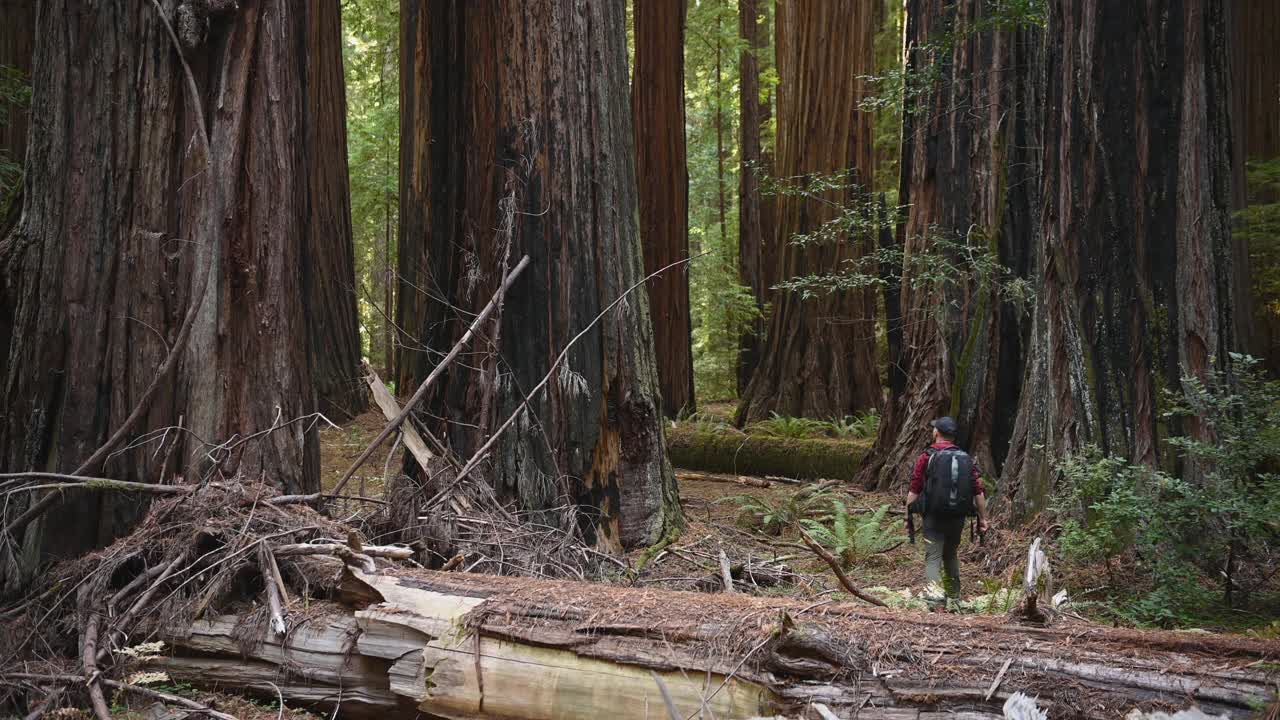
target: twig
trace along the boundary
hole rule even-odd
[[[824,720],[840,720],[840,718],[831,711],[829,707],[821,703],[812,703],[812,707],[819,715]]]
[[[448,485],[433,496],[423,507],[428,508],[432,507],[464,480],[484,458],[488,452],[503,434],[526,410],[530,400],[540,392],[555,374],[573,346],[592,329],[603,318],[638,288],[642,287],[651,279],[678,265],[690,262],[709,253],[705,253],[671,263],[657,270],[631,286],[598,314],[577,334],[566,344],[554,361],[546,374],[503,423],[473,455]]]
[[[278,556],[317,555],[332,555],[338,557],[348,564],[356,566],[369,573],[377,572],[371,556],[363,553],[357,553],[347,546],[338,544],[300,544],[274,547],[273,552]],[[407,551],[406,558],[412,555],[412,550],[406,549],[400,549]]]
[[[239,720],[233,716],[216,711],[209,707],[196,701],[149,688],[102,678],[98,681],[108,687],[125,692],[143,696],[169,704],[180,706],[192,711],[205,714],[217,720]],[[69,685],[86,681],[85,676],[70,674],[46,674],[13,672],[0,674],[0,679],[55,683]]]
[[[165,485],[117,480],[106,478],[69,474],[41,472],[0,474],[0,479],[13,478],[48,479],[59,481],[52,484],[33,485],[23,486],[6,491],[6,494],[11,493],[46,489],[55,490],[69,489],[104,490],[112,490],[171,495],[189,494],[194,490],[195,486]]]
[[[386,438],[396,431],[426,394],[431,385],[447,368],[471,339],[476,330],[496,307],[503,290],[510,285],[531,262],[526,254],[505,278],[499,290],[473,321],[468,329],[445,357],[437,364],[397,415],[366,448],[346,472],[331,492],[336,495],[340,493],[360,466],[371,456]]]
[[[667,711],[670,720],[682,720],[667,686],[660,676],[652,670],[650,670],[650,675],[657,685]]]
[[[82,641],[82,658],[88,691],[95,714],[99,720],[111,720],[111,714],[106,702],[99,680],[99,673],[96,660],[99,622],[99,615],[90,609],[84,630]]]
[[[258,541],[258,560],[260,571],[263,577],[270,615],[270,626],[275,633],[282,636],[287,633],[288,626],[280,590],[283,584],[279,577],[272,552],[265,541]]]
[[[801,537],[805,544],[826,563],[835,574],[841,585],[851,594],[867,602],[880,607],[888,607],[884,602],[858,589],[848,577],[840,565],[839,561],[828,551],[820,545],[805,531],[800,530]]]
[[[721,579],[725,593],[735,593],[732,578],[730,564],[725,552],[722,547],[719,552],[719,564]]]
[[[998,688],[1014,658],[1011,655],[1004,663],[989,687],[984,697],[984,701],[989,701]]]
[[[147,604],[159,588],[174,572],[187,556],[187,551],[183,550],[171,562],[167,564],[154,582],[139,597],[116,623],[108,639],[108,643],[98,651],[98,662],[102,661],[110,653],[111,649],[124,635],[127,628]]]

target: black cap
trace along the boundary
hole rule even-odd
[[[954,419],[948,416],[946,416],[933,420],[930,425],[944,435],[948,437],[953,438],[958,435],[958,426]]]

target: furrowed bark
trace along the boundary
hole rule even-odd
[[[634,4],[635,63],[630,97],[635,118],[636,174],[638,183],[639,233],[647,275],[689,256],[688,225],[688,173],[686,165],[684,95],[684,26],[688,0],[653,0]],[[688,266],[681,265],[648,282],[647,287],[664,415],[672,418],[695,410]]]
[[[989,476],[998,475],[1012,431],[1011,419],[1020,391],[1030,312],[1001,297],[1006,281],[1027,276],[1039,215],[1039,126],[1042,113],[1043,31],[1034,27],[998,27],[979,31],[988,5],[984,3],[954,3],[943,0],[911,0],[906,11],[907,72],[937,79],[928,93],[913,97],[903,115],[903,146],[900,203],[907,207],[905,225],[898,230],[907,266],[901,269],[896,320],[901,336],[890,364],[902,373],[903,391],[892,396],[860,479],[865,486],[885,489],[905,483],[916,455],[930,442],[929,421],[943,415],[953,416],[961,426],[960,441]],[[912,259],[931,252],[957,267],[960,281],[944,285],[919,281],[937,268],[912,266]],[[977,272],[961,253],[945,250],[945,241],[988,256],[1004,270]],[[954,42],[940,51],[921,47],[950,33]]]
[[[1033,513],[1046,506],[1057,474],[1052,463],[1090,444],[1135,463],[1156,464],[1160,438],[1178,432],[1204,438],[1207,430],[1194,422],[1170,422],[1159,415],[1160,388],[1178,388],[1183,373],[1202,377],[1211,365],[1225,363],[1233,341],[1231,237],[1229,224],[1231,169],[1227,104],[1219,99],[1229,97],[1224,5],[1214,0],[1189,0],[1170,12],[1154,7],[1132,7],[1082,0],[1050,3],[1044,155],[1045,201],[1033,274],[1039,283],[1022,398],[1000,487],[1019,516]],[[1092,71],[1118,63],[1134,70],[1119,74]]]
[[[305,328],[300,295],[301,231],[306,225],[304,159],[294,123],[301,115],[303,16],[272,0],[262,0],[179,26],[179,40],[190,55],[201,105],[214,111],[200,129],[178,52],[154,3],[91,7],[55,2],[41,4],[33,77],[33,111],[28,143],[30,163],[22,220],[5,239],[4,274],[12,279],[13,335],[4,351],[10,360],[0,403],[0,462],[6,469],[63,472],[79,467],[141,407],[136,433],[174,426],[183,417],[187,432],[156,433],[149,443],[116,449],[100,472],[125,481],[154,482],[171,456],[185,475],[211,471],[260,478],[295,493],[318,483],[315,435],[304,423],[286,424],[312,411]],[[20,554],[0,559],[10,589],[47,557],[72,555],[111,539],[139,517],[143,506],[116,493],[81,493],[28,527],[17,541]],[[172,347],[179,353],[172,378],[149,390]],[[182,321],[205,274],[209,262],[207,290],[190,325]],[[204,447],[194,437],[217,443],[276,427],[253,442]],[[156,442],[177,443],[180,453],[157,452]],[[11,504],[9,518],[28,509]]]
[[[402,216],[397,324],[417,339],[400,344],[399,387],[415,387],[469,324],[469,315],[493,293],[506,268],[524,253],[532,260],[524,279],[505,294],[501,316],[484,325],[472,362],[451,365],[424,400],[422,422],[459,457],[470,457],[541,379],[563,346],[603,308],[644,277],[637,235],[633,127],[627,92],[624,13],[621,1],[528,3],[410,2],[402,8]],[[663,447],[661,407],[648,298],[636,292],[574,348],[555,379],[522,416],[520,431],[502,435],[492,453],[488,475],[499,495],[530,511],[557,506],[566,496],[583,509],[580,524],[587,537],[607,548],[654,543],[679,516],[673,476]],[[467,425],[444,420],[466,418]]]
[[[872,3],[801,0],[778,5],[776,54],[780,79],[778,107],[777,174],[781,179],[816,173],[828,175],[852,170],[865,180],[871,177],[873,157],[870,114],[859,112],[857,106],[868,90],[862,76],[874,73],[874,7]],[[738,414],[738,424],[765,419],[772,414],[821,418],[840,417],[878,407],[882,388],[874,352],[875,296],[870,290],[826,294],[806,301],[794,292],[777,293],[760,361],[744,394]],[[829,205],[816,199],[787,195],[778,197],[775,243],[778,247],[778,278],[785,279],[842,271],[844,263],[865,253],[867,238],[845,237],[838,242],[798,246],[792,243],[794,235],[813,231],[835,215]],[[825,200],[839,204],[849,199],[848,193],[830,192]]]
[[[1004,618],[946,616],[829,604],[817,613],[800,600],[631,589],[604,585],[421,571],[394,577],[353,572],[340,595],[350,610],[304,621],[285,639],[260,626],[246,646],[240,617],[221,616],[176,629],[167,639],[175,654],[154,664],[177,679],[275,698],[274,681],[289,702],[331,708],[341,689],[343,716],[370,717],[523,718],[650,718],[663,715],[662,692],[649,671],[657,672],[683,718],[703,707],[718,717],[795,716],[812,702],[821,702],[843,718],[943,717],[948,710],[966,710],[971,718],[1001,718],[999,707],[1015,690],[1031,695],[1056,718],[1123,716],[1131,707],[1183,707],[1193,701],[1207,712],[1248,718],[1255,703],[1273,702],[1276,693],[1261,662],[1277,653],[1276,643],[1084,626],[1059,630],[1009,624]],[[306,672],[306,683],[279,674],[286,663]]]

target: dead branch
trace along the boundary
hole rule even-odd
[[[102,678],[98,681],[107,687],[185,708],[194,712],[202,713],[218,720],[239,720],[233,716],[216,711],[201,703],[185,698],[149,688]],[[87,681],[84,676],[69,674],[49,674],[9,672],[0,674],[0,679],[12,681],[41,682],[65,686]]]
[[[709,253],[702,254],[673,262],[657,270],[631,286],[621,294],[590,321],[581,331],[568,341],[551,365],[548,371],[535,387],[523,398],[521,402],[504,422],[472,456],[451,482],[428,501],[424,507],[431,508],[450,492],[472,472],[486,456],[488,452],[503,434],[528,408],[530,400],[540,392],[555,374],[573,346],[597,325],[596,324],[621,303],[633,292],[644,285],[651,279],[660,275],[673,267],[690,262]]]
[[[82,662],[84,669],[88,691],[93,709],[98,720],[111,720],[111,714],[102,691],[96,660],[99,623],[99,615],[90,608],[82,637]]]
[[[374,399],[388,421],[395,422],[402,411],[395,399],[387,389],[377,374],[368,363],[362,361],[362,368],[365,373],[365,379],[371,390]],[[426,478],[432,473],[431,464],[434,457],[423,438],[412,422],[401,423],[401,438],[423,472]]]
[[[818,543],[806,531],[800,530],[801,537],[806,545],[826,563],[835,574],[841,585],[851,594],[871,604],[882,607],[888,607],[885,603],[877,598],[861,591],[854,585],[842,568],[838,559]]]
[[[328,544],[316,544],[285,545],[276,547],[272,550],[278,557],[316,555],[331,555],[339,558],[350,565],[358,567],[368,572],[373,572],[375,567],[372,559],[368,554],[354,552],[349,546],[334,543]],[[412,550],[405,548],[395,548],[395,550],[408,553],[404,555],[406,559],[412,555]]]
[[[258,563],[264,582],[270,616],[270,624],[273,632],[279,635],[287,634],[288,626],[281,591],[283,584],[271,550],[265,541],[258,541]]]
[[[729,593],[735,592],[733,584],[731,570],[729,561],[725,552],[722,547],[719,551],[719,564],[721,580],[723,586],[724,592]]]
[[[526,254],[505,278],[497,293],[475,318],[467,330],[446,356],[437,364],[397,415],[366,448],[346,472],[331,492],[339,495],[356,471],[390,435],[396,431],[426,394],[431,385],[457,357],[473,336],[476,330],[497,307],[498,300],[505,288],[512,284],[519,275],[531,262]]]

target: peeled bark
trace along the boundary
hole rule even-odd
[[[1044,161],[1045,203],[1034,271],[1039,283],[1026,376],[1011,447],[1002,475],[1002,489],[1019,515],[1031,514],[1046,505],[1056,474],[1054,463],[1090,444],[1135,463],[1156,464],[1160,438],[1174,431],[1204,437],[1206,430],[1195,423],[1168,423],[1159,413],[1161,388],[1178,388],[1182,374],[1201,376],[1213,365],[1222,365],[1233,346],[1231,235],[1229,226],[1231,166],[1227,104],[1219,100],[1229,96],[1224,6],[1216,0],[1188,0],[1171,13],[1164,8],[1075,0],[1050,3]],[[1124,66],[1123,74],[1101,70]]]
[[[208,117],[209,163],[205,159],[179,58],[153,3],[82,5],[51,0],[41,5],[36,36],[33,107],[23,217],[0,248],[3,271],[13,281],[14,325],[0,405],[0,467],[67,472],[89,457],[130,414],[166,356],[189,305],[196,272],[211,272],[205,298],[178,370],[149,403],[136,435],[180,424],[184,427],[108,458],[102,475],[151,483],[180,472],[193,479],[212,473],[262,479],[290,493],[318,491],[318,448],[308,422],[289,422],[312,411],[299,266],[306,209],[305,157],[297,138],[305,19],[278,1],[246,2],[202,20],[203,5],[164,10],[195,22],[178,22]],[[70,495],[17,538],[23,557],[0,557],[7,584],[51,555],[72,555],[115,537],[141,515],[139,504],[111,493]],[[25,507],[17,499],[8,505],[6,522]],[[248,441],[249,434],[279,428]]]
[[[664,694],[682,717],[803,716],[817,702],[841,716],[868,719],[965,717],[999,719],[1003,702],[1017,690],[1032,697],[1055,718],[1122,717],[1132,708],[1200,706],[1206,712],[1242,719],[1253,714],[1253,703],[1274,701],[1275,690],[1262,663],[1276,652],[1275,643],[1080,626],[1060,630],[1015,625],[1002,618],[961,618],[842,605],[826,606],[816,615],[805,601],[634,589],[603,585],[425,572],[398,577],[350,572],[342,587],[346,611],[310,617],[283,639],[246,617],[225,616],[202,620],[165,638],[175,655],[150,663],[178,680],[274,698],[278,690],[289,702],[329,710],[340,698],[343,717],[519,718],[523,720],[612,717],[621,720],[666,717]]]
[[[870,3],[851,0],[800,0],[778,4],[776,54],[780,79],[776,171],[779,178],[850,172],[869,180],[873,165],[872,116],[856,107],[868,92],[863,76],[874,73],[875,7]],[[870,290],[830,293],[805,301],[798,292],[777,292],[760,362],[741,400],[738,423],[759,421],[772,414],[821,418],[840,417],[878,407],[882,385],[875,359],[875,296]],[[790,195],[778,196],[775,243],[778,248],[778,279],[786,279],[839,272],[847,261],[863,254],[875,238],[845,237],[838,242],[797,246],[791,240],[798,234],[812,232],[836,215],[830,203],[841,205],[849,199],[849,192],[828,192],[822,200]]]
[[[900,203],[909,207],[898,237],[907,260],[898,286],[900,307],[888,318],[902,336],[889,364],[903,373],[904,389],[891,398],[861,478],[866,486],[885,489],[906,482],[914,459],[930,440],[929,421],[943,415],[954,416],[961,428],[959,443],[977,459],[984,472],[998,474],[1012,431],[1012,409],[1018,406],[1029,314],[1002,297],[1003,283],[1028,274],[1040,210],[1039,135],[1042,111],[1043,32],[1037,27],[974,29],[990,21],[985,3],[955,3],[944,0],[910,0],[906,9],[907,72],[938,78],[930,91],[911,100],[903,115],[903,144]],[[921,281],[918,276],[938,269],[918,267],[912,258],[933,253],[959,270],[958,281],[945,284]],[[946,250],[939,242],[948,242],[987,254],[1005,270],[980,272],[959,253]],[[932,51],[927,45],[949,32],[955,41]]]
[[[684,26],[688,0],[649,0],[634,5],[635,65],[633,71],[631,102],[634,112],[640,234],[646,276],[689,257],[688,218],[688,173],[686,163],[684,95]],[[647,283],[659,379],[665,416],[673,418],[695,409],[688,265],[677,265]]]
[[[338,0],[314,0],[298,6],[306,15],[307,45],[305,57],[305,111],[303,117],[308,166],[309,204],[308,223],[303,246],[303,280],[312,366],[311,370],[318,410],[335,422],[348,420],[368,408],[368,394],[360,377],[361,345],[358,322],[347,148],[345,83],[343,71],[341,7]]]
[[[403,340],[397,365],[401,388],[415,387],[464,332],[476,310],[493,295],[506,269],[527,253],[532,264],[502,298],[502,310],[483,326],[467,361],[452,364],[425,397],[420,419],[460,457],[469,457],[545,375],[570,340],[644,277],[638,237],[632,118],[627,93],[624,7],[621,0],[557,2],[488,2],[407,2],[402,9],[402,129],[399,329],[416,337]],[[555,507],[566,498],[580,507],[580,525],[586,537],[609,549],[654,542],[680,519],[674,477],[664,451],[661,408],[648,299],[641,288],[575,343],[546,390],[534,397],[517,426],[497,440],[487,472],[498,493],[530,511]]]

